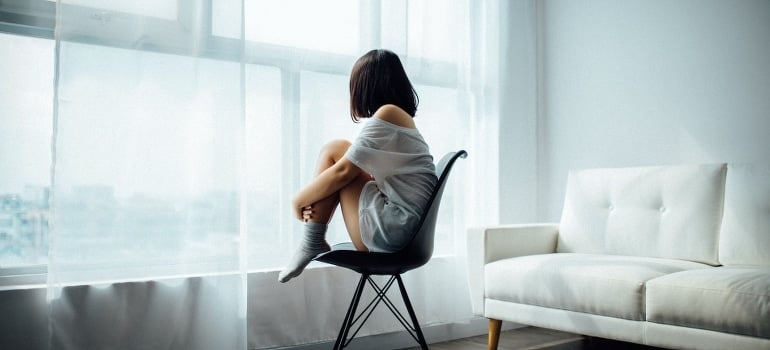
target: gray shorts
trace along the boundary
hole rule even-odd
[[[362,240],[365,246],[372,252],[394,252],[399,250],[409,243],[414,233],[414,229],[418,223],[420,217],[405,210],[388,200],[386,196],[382,194],[374,180],[364,184],[359,201],[359,221]]]

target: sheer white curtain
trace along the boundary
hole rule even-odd
[[[241,218],[245,207],[241,189],[245,119],[243,91],[244,69],[241,59],[242,46],[238,40],[217,46],[210,33],[211,5],[209,1],[122,1],[58,0],[56,25],[57,65],[55,82],[52,211],[48,277],[50,308],[51,349],[146,348],[177,348],[181,349],[246,348],[245,287],[243,249],[247,229]],[[227,21],[238,23],[242,17],[238,13]],[[241,10],[241,1],[233,1],[232,8]]]
[[[238,0],[138,1],[59,0],[57,7],[57,52],[49,285],[53,348],[97,348],[105,344],[158,348],[264,348],[334,339],[357,278],[346,270],[313,263],[302,276],[285,285],[276,282],[277,272],[293,251],[300,236],[300,225],[289,214],[290,197],[310,180],[320,145],[334,138],[355,138],[361,125],[351,122],[348,109],[348,75],[355,60],[368,50],[382,47],[398,52],[421,99],[416,121],[437,160],[447,152],[466,148],[471,156],[457,165],[444,196],[437,228],[435,258],[427,265],[404,276],[422,325],[465,321],[471,317],[464,268],[465,234],[467,226],[497,221],[497,142],[499,66],[499,30],[505,20],[498,1],[440,0],[418,1],[295,0],[281,1]],[[363,335],[400,330],[400,326],[389,314],[374,315]],[[331,243],[349,240],[339,215],[333,220],[328,238]]]

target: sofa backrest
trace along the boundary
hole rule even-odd
[[[596,253],[681,259],[718,265],[718,240],[722,213],[726,168],[725,164],[689,165],[580,170],[569,173],[557,247],[557,252]]]
[[[719,243],[719,261],[725,265],[770,265],[770,165],[728,164],[725,193],[724,215]]]

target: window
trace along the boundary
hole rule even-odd
[[[352,55],[358,55],[361,30],[359,0],[329,0],[325,1],[303,0],[288,0],[286,1],[247,1],[245,7],[246,39],[250,41],[302,49]]]
[[[112,12],[117,12],[173,20],[177,18],[178,9],[177,8],[178,0],[138,0],[122,2],[95,0],[61,0],[62,4],[87,8],[102,9],[105,13]],[[54,3],[55,0],[48,0]]]
[[[62,59],[67,61],[67,69],[60,72],[55,176],[56,244],[52,251],[60,263],[70,263],[93,269],[117,265],[124,269],[126,278],[139,277],[148,267],[176,265],[181,261],[199,264],[190,272],[208,272],[212,269],[237,269],[239,225],[239,178],[238,157],[241,137],[240,62],[68,42],[61,42]]]
[[[237,267],[238,245],[247,231],[246,255],[249,269],[274,268],[285,260],[299,235],[299,224],[288,215],[290,196],[313,176],[317,152],[325,141],[335,138],[353,139],[361,126],[351,122],[348,107],[348,76],[355,59],[370,48],[387,47],[399,53],[420,96],[417,122],[437,158],[464,145],[469,133],[468,116],[460,113],[467,98],[457,84],[456,34],[446,31],[457,18],[456,8],[467,5],[462,0],[431,3],[397,1],[309,0],[273,1],[211,1],[210,25],[201,33],[187,23],[189,15],[201,10],[184,1],[140,1],[129,7],[113,8],[98,0],[65,0],[67,9],[83,19],[67,23],[72,34],[60,43],[68,69],[60,72],[56,157],[52,159],[54,60],[54,40],[0,33],[0,45],[7,53],[0,57],[0,80],[15,82],[0,86],[0,208],[0,268],[46,264],[51,167],[56,174],[57,248],[73,252],[62,259],[108,269],[120,262],[129,276],[157,273],[181,260],[199,262],[204,267],[184,270],[188,272],[207,272],[206,264]],[[444,207],[438,236],[463,227],[460,208]],[[332,242],[348,240],[338,214],[329,238]],[[122,19],[106,30],[94,30],[111,16]],[[437,254],[452,253],[451,245],[437,244]],[[126,29],[133,23],[141,23],[142,36]],[[444,203],[462,193],[447,190]],[[243,48],[237,41],[242,30],[246,40]],[[51,13],[34,12],[32,16],[53,17]],[[232,18],[241,11],[243,5],[245,18]]]
[[[23,267],[45,264],[47,260],[51,154],[54,52],[54,42],[49,40],[0,33],[0,47],[4,48],[0,60],[0,81],[6,82],[0,85],[0,165],[0,268]]]
[[[456,55],[460,48],[456,46],[464,40],[447,40],[451,38],[459,38],[462,34],[461,27],[462,20],[458,14],[462,13],[457,6],[462,6],[464,2],[436,0],[408,1],[408,31],[406,36],[408,41],[408,51],[420,57],[431,60],[452,62],[456,61]]]

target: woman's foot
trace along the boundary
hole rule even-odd
[[[278,281],[284,283],[295,277],[300,275],[304,269],[314,258],[320,254],[327,252],[331,249],[325,238],[325,234],[327,225],[318,223],[309,222],[305,224],[305,232],[303,240],[295,253],[285,268],[279,274]]]

